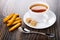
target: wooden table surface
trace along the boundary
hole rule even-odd
[[[55,37],[53,38],[48,38],[48,37],[37,34],[27,34],[21,33],[18,29],[12,32],[8,32],[8,29],[10,28],[6,27],[6,25],[2,22],[2,18],[4,18],[3,13],[3,9],[2,11],[3,7],[1,10],[1,6],[2,8],[4,4],[2,5],[0,5],[0,40],[60,40],[60,7],[59,2],[60,0],[50,0],[52,1],[47,0],[47,2],[50,6],[50,9],[56,14],[57,20],[54,25],[51,26],[51,27],[44,29],[40,29],[42,30],[38,29],[40,30],[30,28],[28,26],[24,25],[24,27],[28,28],[30,30],[41,32],[48,33],[54,33],[55,35]]]

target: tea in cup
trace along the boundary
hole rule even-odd
[[[46,21],[48,18],[47,11],[48,13],[49,8],[48,4],[43,2],[33,2],[35,3],[31,3],[29,7],[28,6],[30,14],[32,19],[36,20],[38,22],[46,22]]]

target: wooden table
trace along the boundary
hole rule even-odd
[[[41,30],[39,29],[40,30],[29,28],[28,26],[24,25],[24,27],[28,28],[29,30],[38,31],[38,32],[44,32],[44,33],[54,33],[55,34],[55,37],[54,38],[49,38],[45,36],[39,35],[39,34],[24,34],[24,33],[20,33],[20,31],[18,29],[12,32],[8,32],[8,30],[10,28],[6,27],[6,25],[2,22],[2,19],[4,17],[3,14],[2,14],[3,12],[2,10],[3,8],[0,10],[0,40],[60,40],[60,5],[59,5],[59,2],[60,0],[56,1],[56,0],[51,0],[51,1],[48,0],[47,3],[49,2],[51,4],[50,6],[53,8],[50,8],[52,11],[54,11],[57,17],[57,20],[55,24],[48,28],[44,29]],[[53,4],[53,5],[52,4]],[[51,5],[52,5],[52,6]],[[1,7],[2,7],[2,6]]]

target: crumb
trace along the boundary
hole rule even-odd
[[[31,18],[27,18],[26,21],[28,23],[32,22],[31,21]]]
[[[33,20],[30,22],[31,27],[32,26],[36,26],[37,22]]]

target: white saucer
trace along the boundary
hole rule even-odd
[[[29,26],[31,25],[26,22],[26,18],[31,18],[30,13],[29,15],[29,11],[24,15],[23,20],[26,25],[32,28],[38,29],[42,29],[47,28],[51,26],[55,23],[56,19],[56,16],[50,9],[47,14],[49,16],[49,20],[45,23],[44,22],[38,23],[37,24],[37,25],[33,27],[34,26]]]

